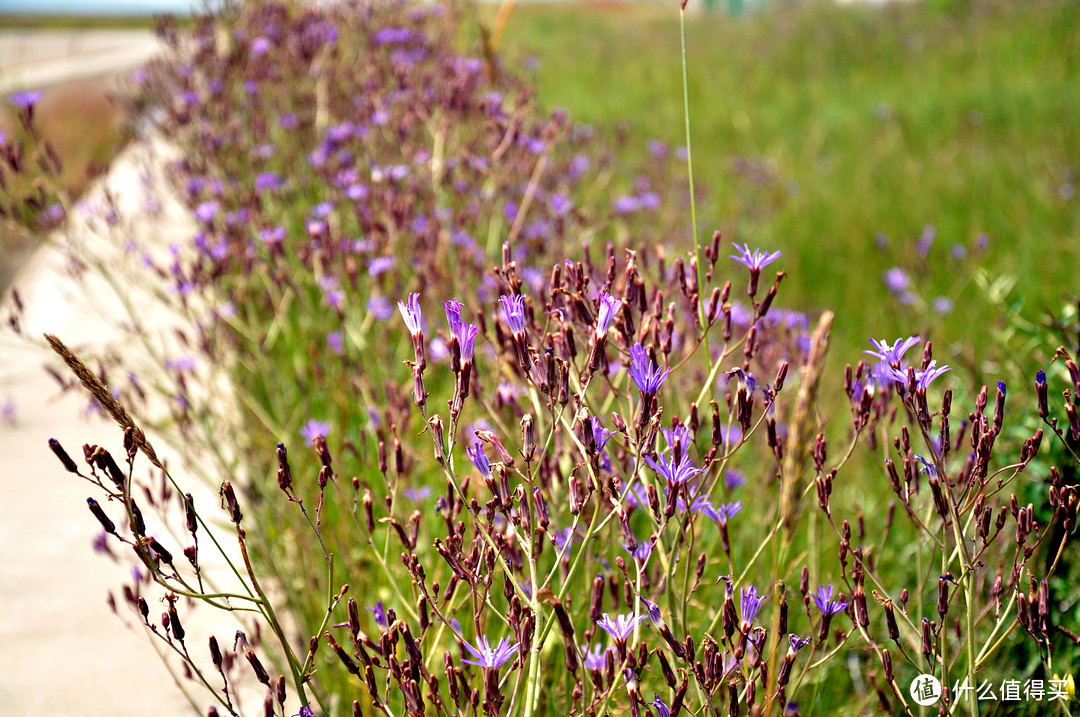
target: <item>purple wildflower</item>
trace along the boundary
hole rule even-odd
[[[912,347],[918,344],[922,340],[917,335],[906,339],[899,338],[891,345],[885,340],[869,339],[870,343],[878,350],[876,351],[865,350],[864,353],[871,355],[892,366],[899,367],[903,359],[904,354]]]
[[[292,717],[315,717],[315,713],[311,707],[310,703],[302,706],[297,714]]]
[[[642,541],[637,543],[636,547],[632,551],[626,543],[622,543],[623,548],[633,557],[640,562],[644,563],[648,558],[651,553],[652,547],[652,541]]]
[[[418,489],[405,489],[403,493],[406,497],[416,503],[420,503],[432,495],[432,489],[426,485]]]
[[[603,670],[605,666],[607,652],[610,648],[606,649],[599,645],[594,645],[590,651],[585,654],[583,662],[586,669],[591,670]]]
[[[388,271],[393,267],[395,260],[393,257],[377,257],[370,262],[368,268],[369,276],[376,277]]]
[[[613,620],[608,613],[604,613],[602,618],[596,622],[598,626],[613,637],[617,642],[625,643],[632,633],[635,628],[643,621],[647,619],[647,615],[624,614],[617,615]]]
[[[448,326],[452,335],[458,336],[460,343],[461,335],[461,330],[464,323],[462,317],[462,309],[464,305],[455,298],[442,303],[445,313]]]
[[[379,600],[374,605],[366,607],[365,609],[371,612],[377,625],[381,630],[385,630],[389,629],[389,625],[387,613],[381,600]]]
[[[830,616],[844,611],[849,603],[839,600],[833,601],[832,597],[834,589],[832,585],[820,585],[817,590],[812,596],[813,601],[824,616]]]
[[[804,647],[808,646],[811,641],[809,638],[803,638],[792,632],[789,636],[789,652],[792,654],[796,653]]]
[[[654,699],[650,702],[647,703],[655,708],[656,714],[657,717],[670,717],[670,710],[658,694],[654,694]]]
[[[734,468],[732,468],[725,471],[723,479],[726,486],[729,490],[738,488],[742,486],[746,483],[746,477],[742,472]]]
[[[491,469],[490,463],[484,451],[482,444],[478,443],[474,443],[473,445],[466,448],[466,453],[482,477],[486,479],[490,475]]]
[[[203,223],[211,223],[218,213],[221,205],[216,201],[209,201],[199,204],[194,211],[194,215],[197,220]]]
[[[309,445],[313,445],[320,436],[325,437],[330,431],[330,425],[328,422],[310,419],[304,427],[301,432],[304,437],[307,441]]]
[[[931,382],[950,370],[949,366],[945,365],[938,367],[936,360],[931,360],[926,369],[919,369],[915,370],[916,389],[925,391]],[[900,386],[905,387],[908,385],[908,375],[907,371],[890,367],[889,371],[891,376]]]
[[[675,457],[659,454],[657,462],[645,455],[645,460],[657,473],[671,484],[676,485],[682,484],[700,473],[700,469],[694,466],[687,460],[677,461]]]
[[[465,663],[487,668],[498,670],[500,666],[513,657],[519,643],[512,643],[506,638],[501,638],[498,644],[493,649],[486,637],[482,637],[477,640],[475,648],[468,643],[463,643],[465,647],[473,656],[476,660],[462,659]]]
[[[765,598],[758,595],[756,588],[752,584],[742,588],[741,595],[741,605],[742,623],[746,626],[750,625],[755,619]]]
[[[926,225],[923,229],[916,246],[917,254],[921,259],[925,259],[928,255],[936,235],[936,229],[931,225]]]
[[[341,330],[327,335],[327,344],[336,355],[344,355],[344,334]]]
[[[421,332],[422,312],[418,301],[419,293],[411,293],[406,302],[398,301],[398,307],[404,321],[411,334],[415,337],[419,336]]]
[[[13,94],[8,98],[12,105],[21,109],[27,109],[37,104],[42,98],[42,91],[21,91]]]
[[[605,291],[600,293],[600,301],[598,317],[595,332],[597,340],[606,334],[612,322],[622,307],[623,302],[613,297]]]
[[[503,295],[498,299],[502,305],[506,322],[512,332],[516,335],[524,334],[525,329],[525,316],[524,301],[525,295],[513,295],[509,296]]]
[[[284,180],[277,174],[273,172],[263,172],[256,176],[254,185],[256,190],[260,192],[273,190],[281,188],[284,184]]]
[[[946,296],[938,296],[933,299],[932,306],[933,310],[940,315],[945,315],[951,313],[953,310],[955,305],[952,299]]]
[[[890,292],[899,295],[907,291],[910,285],[910,279],[906,273],[900,267],[892,267],[886,271],[883,277],[886,286]]]
[[[751,252],[747,243],[741,247],[737,244],[733,244],[734,248],[739,252],[739,255],[730,255],[731,258],[749,268],[752,272],[756,271],[758,272],[766,266],[778,259],[781,255],[781,251],[776,251],[769,254],[758,249]]]
[[[664,369],[656,366],[642,345],[638,342],[630,348],[631,362],[627,369],[631,377],[640,390],[645,394],[652,394],[656,392],[666,379],[671,369]]]
[[[688,455],[688,448],[692,441],[692,434],[688,426],[680,424],[670,429],[664,428],[663,433],[669,449],[673,454],[679,460]]]
[[[594,417],[590,417],[590,423],[591,429],[596,446],[598,452],[602,452],[610,438],[615,432],[608,430],[603,427],[598,418]]]

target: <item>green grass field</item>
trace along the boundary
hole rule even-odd
[[[842,347],[862,347],[868,335],[890,336],[922,328],[933,312],[900,311],[883,286],[882,273],[893,264],[914,267],[915,240],[927,224],[937,229],[920,292],[928,301],[940,294],[953,296],[957,308],[934,333],[936,340],[979,341],[989,313],[966,268],[948,257],[952,243],[970,245],[981,231],[989,237],[989,250],[977,262],[992,274],[1013,273],[1033,315],[1076,290],[1080,264],[1080,199],[1069,198],[1080,168],[1080,4],[1041,0],[1033,2],[897,3],[886,6],[781,5],[734,20],[722,14],[694,14],[687,20],[692,133],[696,181],[707,188],[701,232],[724,229],[730,240],[785,250],[787,300],[804,309],[839,308],[836,334]],[[502,42],[512,67],[534,56],[540,100],[607,131],[625,127],[627,151],[645,154],[648,138],[684,145],[678,9],[669,5],[530,5],[514,9]],[[891,240],[892,254],[884,255],[873,242],[879,232]],[[737,156],[752,162],[751,171],[737,169]]]

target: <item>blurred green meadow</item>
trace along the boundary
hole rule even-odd
[[[727,240],[784,250],[785,300],[804,310],[839,309],[834,334],[848,358],[872,336],[893,336],[930,327],[935,340],[979,345],[990,309],[970,277],[976,267],[992,276],[1013,275],[1031,316],[1077,292],[1080,272],[1080,198],[1074,197],[1080,160],[1080,3],[1055,0],[991,2],[938,2],[886,4],[780,3],[735,19],[723,13],[692,13],[688,19],[688,50],[693,157],[696,179],[708,196],[699,207],[703,236],[721,228]],[[533,67],[540,100],[606,132],[622,135],[627,154],[645,157],[649,138],[685,145],[677,4],[535,4],[514,9],[501,45],[511,67]],[[885,288],[882,273],[896,264],[926,275],[915,289],[926,305],[902,309]],[[937,233],[924,267],[916,259],[916,239],[930,225]],[[954,300],[956,309],[942,318],[927,305],[942,294]],[[981,232],[990,242],[982,257],[969,251]],[[953,243],[969,249],[965,262],[950,257]],[[874,241],[877,234],[887,238],[891,247],[883,252]]]

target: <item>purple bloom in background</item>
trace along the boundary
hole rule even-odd
[[[315,717],[315,713],[311,707],[310,708],[310,703],[302,706],[299,713],[298,713],[292,717]]]
[[[615,199],[612,206],[613,211],[617,214],[629,214],[637,211],[642,207],[636,197],[628,195],[622,195]]]
[[[482,637],[477,640],[475,648],[468,643],[464,643],[465,648],[474,656],[475,660],[463,659],[465,663],[487,668],[498,670],[500,666],[513,657],[519,643],[512,643],[506,638],[501,638],[497,646],[493,648],[486,637]]]
[[[258,58],[264,56],[270,51],[272,44],[270,40],[264,37],[258,37],[251,43],[251,54],[253,58]]]
[[[917,335],[906,339],[899,338],[891,345],[885,340],[869,339],[870,343],[878,350],[875,351],[866,350],[863,352],[879,359],[890,366],[900,367],[904,354],[912,347],[918,344],[922,340]]]
[[[553,212],[558,216],[564,216],[574,208],[574,202],[562,194],[555,193],[550,196],[549,203]]]
[[[701,472],[699,468],[694,467],[689,461],[685,460],[677,462],[675,456],[666,456],[659,454],[657,462],[645,455],[645,460],[659,475],[667,480],[670,484],[679,485],[687,481]]]
[[[513,295],[509,296],[503,295],[498,299],[502,305],[506,322],[512,332],[516,335],[524,334],[525,329],[525,318],[524,301],[525,295]]]
[[[21,109],[27,109],[37,104],[42,98],[42,91],[21,91],[13,94],[8,98],[12,105]]]
[[[566,551],[568,547],[572,545],[574,540],[573,528],[568,527],[560,530],[556,530],[551,533],[552,540],[560,554]]]
[[[404,321],[411,334],[415,337],[420,335],[421,331],[422,313],[418,301],[419,293],[411,293],[406,302],[398,301],[398,307]]]
[[[923,229],[921,235],[917,241],[916,250],[918,255],[921,259],[925,259],[928,255],[936,235],[936,229],[931,225],[926,225]]]
[[[17,425],[17,418],[16,406],[13,399],[7,398],[0,406],[0,422],[11,426]]]
[[[649,357],[642,344],[638,343],[630,348],[631,362],[627,369],[631,377],[640,390],[646,394],[655,393],[665,380],[670,372],[670,369],[664,369],[657,367]]]
[[[738,244],[733,244],[734,248],[739,252],[739,255],[732,255],[729,257],[742,264],[752,271],[759,271],[769,264],[778,259],[781,255],[781,251],[775,251],[770,254],[758,249],[751,252],[747,243],[740,247]]]
[[[955,259],[960,260],[964,259],[967,255],[967,251],[966,247],[958,243],[954,243],[951,247],[950,252],[951,256]]]
[[[426,485],[418,489],[407,489],[403,492],[406,497],[416,503],[420,503],[432,495],[432,489]]]
[[[221,205],[216,201],[209,201],[199,204],[194,211],[194,215],[197,220],[203,223],[211,223],[218,213]]]
[[[591,670],[600,670],[604,669],[606,660],[606,654],[610,648],[606,649],[599,645],[594,645],[590,651],[585,654],[583,662],[586,669]]]
[[[284,182],[282,178],[277,174],[273,172],[264,172],[257,175],[255,181],[255,189],[260,192],[278,189],[283,186]]]
[[[728,489],[735,489],[743,486],[746,482],[746,477],[737,469],[732,468],[724,472],[724,480],[725,484]]]
[[[327,342],[333,352],[339,355],[344,354],[344,335],[342,331],[329,333],[327,337]]]
[[[392,316],[393,310],[393,304],[383,296],[375,295],[370,298],[367,304],[367,310],[371,313],[378,319],[384,321],[388,320]]]
[[[306,423],[301,432],[304,437],[307,441],[309,445],[313,445],[319,436],[325,437],[330,431],[330,425],[328,422],[311,419]]]
[[[908,290],[910,283],[910,279],[906,273],[900,267],[892,267],[885,272],[883,278],[885,284],[888,290],[893,293],[898,295]]]
[[[655,709],[657,717],[670,717],[670,710],[658,694],[654,694],[654,699],[646,704],[653,706]]]
[[[742,622],[745,626],[751,624],[755,619],[765,598],[758,595],[756,588],[752,584],[742,588],[741,595],[741,604]]]
[[[664,142],[655,139],[647,141],[647,148],[651,156],[658,159],[661,159],[667,156],[668,148]]]
[[[634,550],[631,550],[626,543],[622,543],[623,546],[632,557],[643,563],[646,561],[651,553],[652,547],[651,541],[640,541]]]
[[[814,602],[823,615],[828,616],[836,614],[845,610],[848,603],[843,601],[838,600],[834,601],[832,597],[834,589],[832,585],[820,585],[815,593],[811,596]]]
[[[598,452],[602,452],[614,431],[604,429],[598,418],[594,416],[590,418],[590,424],[596,446]]]
[[[491,471],[490,463],[484,451],[482,444],[478,443],[474,443],[473,445],[466,448],[467,455],[483,478],[488,478]]]
[[[943,315],[951,313],[954,308],[954,302],[948,296],[939,296],[933,299],[932,306],[933,310],[937,313]]]
[[[613,637],[617,642],[625,643],[632,633],[635,628],[643,621],[647,619],[647,615],[621,614],[612,619],[608,613],[604,613],[602,618],[596,622],[598,626]]]
[[[605,291],[600,292],[600,303],[596,329],[595,330],[597,339],[605,335],[615,317],[621,309],[623,302],[613,297]]]
[[[382,601],[378,600],[374,605],[366,607],[365,609],[371,612],[378,627],[385,631],[389,628],[388,617]]]

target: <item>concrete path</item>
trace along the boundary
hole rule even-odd
[[[130,70],[150,59],[161,47],[151,31],[143,30],[34,30],[13,29],[0,31],[0,93],[8,93],[19,89],[36,88],[69,80]]]

